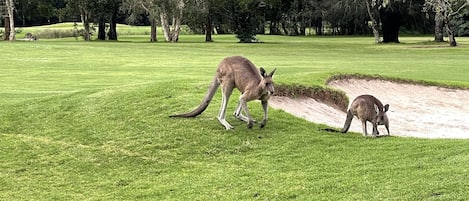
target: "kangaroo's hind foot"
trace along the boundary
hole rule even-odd
[[[228,130],[235,128],[229,124],[226,120],[222,118],[218,118],[219,122],[226,128],[224,129]]]

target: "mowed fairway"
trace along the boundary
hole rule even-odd
[[[304,37],[258,36],[265,43],[251,44],[238,44],[234,35],[214,36],[215,43],[204,43],[202,35],[183,35],[178,43],[147,43],[147,36],[121,36],[120,42],[84,42],[73,39],[41,40],[34,42],[0,42],[0,150],[0,200],[442,200],[460,200],[469,198],[469,140],[437,140],[391,137],[372,139],[363,137],[358,132],[344,135],[322,131],[326,126],[311,123],[279,110],[269,110],[269,122],[263,130],[257,123],[252,130],[230,115],[234,109],[239,93],[234,93],[229,105],[227,119],[236,129],[227,131],[216,120],[221,96],[219,91],[208,108],[200,117],[189,119],[170,119],[168,115],[191,110],[201,102],[218,63],[226,56],[243,55],[268,71],[278,68],[274,79],[277,83],[322,86],[329,76],[341,73],[356,73],[433,82],[461,87],[469,87],[469,38],[457,38],[459,46],[455,48],[430,42],[432,37],[400,37],[401,44],[374,45],[372,37]],[[249,106],[255,119],[262,119],[262,110],[259,102],[251,102]]]

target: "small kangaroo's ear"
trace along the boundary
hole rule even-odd
[[[274,70],[270,73],[269,74],[270,77],[272,77],[276,71],[276,68],[274,68]]]
[[[262,67],[260,67],[259,71],[260,69],[260,73],[262,77],[266,77],[267,75],[265,69]]]
[[[386,104],[384,107],[384,112],[387,112],[389,108],[389,104]]]

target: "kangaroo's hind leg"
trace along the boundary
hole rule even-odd
[[[233,88],[229,86],[224,86],[220,89],[222,89],[222,97],[221,106],[219,112],[218,119],[219,121],[227,130],[235,128],[229,124],[226,120],[226,110],[228,102],[233,90]]]
[[[366,120],[362,120],[361,122],[362,122],[363,136],[368,136],[367,131]]]

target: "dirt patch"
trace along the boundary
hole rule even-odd
[[[403,83],[378,79],[364,79],[348,78],[350,79],[328,80],[328,86],[344,91],[350,101],[361,94],[371,94],[390,106],[388,113],[391,135],[395,136],[428,138],[460,138],[469,139],[469,90],[448,88],[433,86],[427,86],[411,83]],[[325,124],[338,129],[342,128],[346,116],[345,112],[313,99],[314,98],[294,98],[275,96],[270,101],[270,105],[274,108],[281,109],[294,115],[308,120],[317,123]],[[350,131],[361,133],[361,125],[358,119],[354,118]],[[378,127],[381,134],[387,133],[383,127]]]

